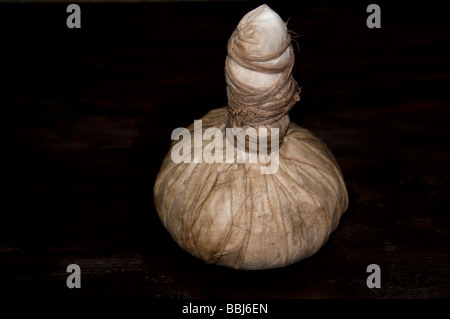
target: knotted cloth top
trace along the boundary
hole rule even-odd
[[[229,125],[233,127],[240,127],[249,126],[256,127],[269,125],[282,119],[290,110],[296,102],[300,100],[299,94],[301,90],[291,73],[295,59],[291,43],[291,37],[288,33],[286,40],[280,48],[271,54],[261,57],[248,56],[236,42],[238,34],[239,28],[236,28],[233,33],[228,42],[228,54],[227,58],[232,60],[242,67],[257,72],[271,74],[280,74],[279,78],[273,85],[268,88],[255,88],[240,81],[233,74],[230,68],[230,64],[226,62],[225,71],[227,86],[227,90],[229,117]],[[263,64],[281,56],[286,50],[290,50],[289,59],[284,63],[275,65]]]

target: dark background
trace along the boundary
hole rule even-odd
[[[407,299],[450,298],[449,142],[450,22],[443,7],[428,1],[418,4],[377,2],[381,8],[381,29],[367,29],[366,24],[368,2],[300,2],[269,3],[298,35],[294,76],[303,88],[300,101],[291,111],[291,120],[310,130],[327,143],[341,166],[349,193],[350,205],[339,226],[326,245],[314,256],[285,268],[261,271],[238,271],[203,263],[179,248],[159,221],[153,202],[153,184],[163,158],[169,149],[171,131],[178,127],[186,127],[211,109],[226,105],[224,66],[227,40],[242,16],[261,2],[109,4],[80,4],[82,29],[67,29],[67,4],[0,4],[1,69],[0,120],[1,165],[0,252],[0,290],[6,294],[22,296],[95,298],[120,296],[146,299],[316,299]],[[81,289],[68,289],[66,267],[74,262],[81,267]],[[373,263],[381,266],[381,289],[368,289],[366,267]]]

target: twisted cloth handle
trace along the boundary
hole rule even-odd
[[[227,90],[229,117],[229,125],[233,127],[241,127],[248,126],[257,127],[270,125],[278,121],[288,114],[293,105],[300,100],[300,88],[291,73],[295,59],[291,43],[291,37],[289,33],[286,40],[278,50],[268,56],[260,57],[254,57],[246,56],[242,49],[236,44],[237,28],[233,33],[228,42],[228,55],[227,59],[231,59],[242,67],[257,72],[271,74],[280,74],[279,79],[269,88],[258,89],[250,86],[240,81],[232,74],[229,64],[226,62],[225,72],[227,84]],[[275,65],[261,64],[261,62],[267,62],[275,59],[281,56],[288,48],[290,51],[290,59],[281,65]]]

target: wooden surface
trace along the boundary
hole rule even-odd
[[[1,132],[2,200],[0,230],[0,291],[14,295],[79,297],[124,296],[148,299],[307,299],[311,298],[342,299],[387,299],[448,298],[450,294],[449,146],[450,22],[444,8],[431,3],[394,5],[381,3],[382,29],[366,28],[366,3],[337,6],[332,4],[270,4],[298,35],[294,76],[303,88],[300,101],[291,111],[291,120],[312,131],[329,145],[343,171],[350,198],[349,208],[328,243],[315,255],[289,267],[264,271],[237,271],[204,263],[180,249],[161,225],[153,204],[152,189],[159,166],[168,150],[172,129],[187,126],[213,108],[226,105],[224,66],[227,39],[242,16],[259,3],[189,3],[114,5],[82,5],[82,29],[70,31],[66,26],[66,5],[0,5],[1,65]],[[81,267],[82,289],[68,289],[66,267],[74,262]],[[369,289],[366,285],[368,264],[378,264],[381,268],[381,289]]]

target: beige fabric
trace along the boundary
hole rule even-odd
[[[241,19],[236,29],[237,36],[236,43],[246,55],[252,58],[260,58],[265,57],[275,52],[281,47],[288,37],[286,25],[278,15],[266,5],[262,5],[248,13]],[[241,67],[236,62],[228,60],[225,62],[230,64],[231,72],[235,78],[239,78],[244,83],[255,88],[267,88],[274,84],[279,78],[280,74],[268,74],[252,71],[246,68]],[[261,62],[262,65],[280,65],[288,62],[291,55],[291,51],[287,50],[278,58],[267,62]]]
[[[161,221],[177,243],[191,254],[207,262],[239,269],[263,269],[281,267],[294,263],[317,252],[328,239],[331,232],[335,230],[348,204],[348,196],[341,172],[333,156],[326,146],[309,131],[289,122],[286,114],[283,121],[285,135],[279,151],[279,170],[274,174],[261,174],[260,168],[263,163],[173,163],[170,151],[163,162],[154,187],[154,200]],[[261,23],[262,34],[272,34],[269,30],[282,31],[287,34],[284,24],[283,29],[269,7],[262,6],[247,14],[240,23],[239,31],[246,30],[247,23],[256,23],[253,29],[258,31]],[[202,133],[209,127],[219,128],[223,134],[223,147],[228,146],[225,131],[229,123],[229,107],[211,111],[202,118]],[[274,44],[270,50],[266,51],[266,45],[258,46],[259,41],[249,45],[245,50],[260,58],[273,53],[282,46],[286,38],[281,37],[275,44],[276,37],[271,36],[272,40],[264,43]],[[252,75],[245,80],[253,86],[272,85],[278,81],[277,74],[260,78]],[[245,71],[236,71],[235,76],[243,76]],[[192,124],[189,128],[193,140],[194,128]],[[256,33],[244,31],[252,36]],[[203,141],[203,148],[209,143]],[[191,143],[193,153],[195,143]]]

